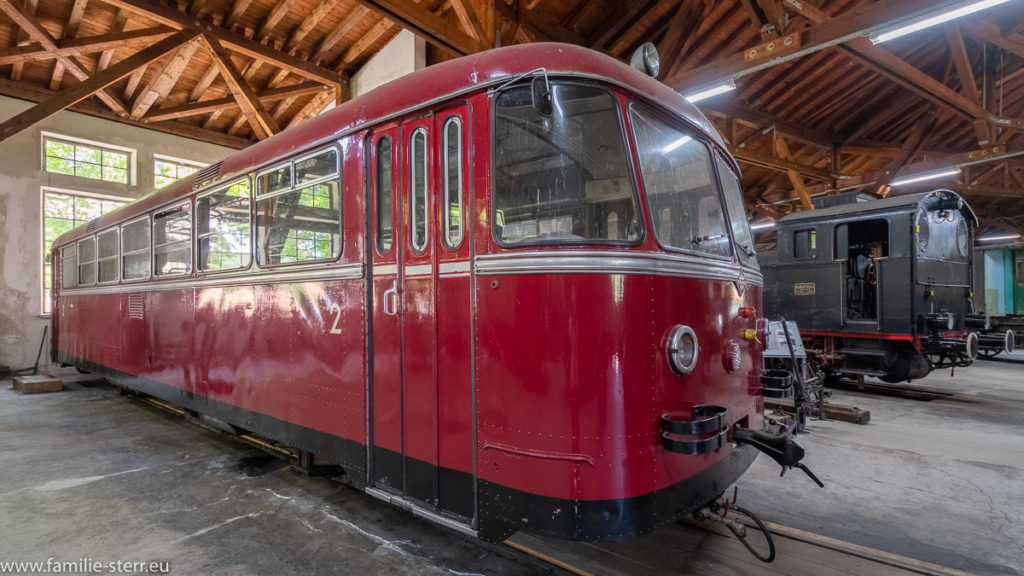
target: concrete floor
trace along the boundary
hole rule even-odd
[[[330,480],[305,477],[284,463],[227,436],[206,430],[144,403],[123,397],[107,385],[79,383],[62,393],[28,397],[0,388],[0,561],[92,558],[101,561],[169,561],[172,573],[267,574],[349,573],[368,574],[527,574],[550,571],[541,565],[439,528]],[[872,422],[865,427],[841,422],[814,422],[802,441],[809,452],[806,461],[827,485],[820,490],[797,470],[780,479],[774,462],[760,457],[740,483],[740,501],[766,520],[978,574],[1024,574],[1024,386],[1024,364],[981,362],[952,378],[937,373],[919,384],[957,392],[955,396],[926,402],[837,391],[833,401],[871,410]]]

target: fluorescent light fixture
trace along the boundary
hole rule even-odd
[[[1013,235],[996,236],[990,237],[980,238],[976,239],[980,242],[987,242],[1003,240],[1013,240],[1022,238],[1020,234],[1015,234]]]
[[[771,228],[775,226],[775,221],[764,221],[754,224],[750,225],[750,230],[757,230]]]
[[[890,30],[872,35],[870,39],[873,44],[878,44],[962,17],[1010,1],[1008,0],[983,0],[972,2],[962,6],[897,27]]]
[[[736,89],[735,81],[729,81],[729,82],[704,90],[683,96],[691,103],[695,103],[700,101]]]
[[[960,174],[960,170],[957,166],[952,168],[937,171],[912,175],[893,180],[890,185],[895,187],[943,177]]]
[[[668,145],[663,148],[662,153],[665,154],[669,153],[689,142],[693,139],[689,136],[685,136],[685,135]]]

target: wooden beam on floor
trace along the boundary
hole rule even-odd
[[[189,30],[177,33],[133,55],[86,80],[57,93],[54,97],[16,115],[0,124],[0,142],[5,140],[40,121],[82,100],[125,77],[133,71],[162,57],[187,42],[196,41],[197,31]]]

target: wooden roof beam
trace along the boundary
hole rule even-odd
[[[153,122],[171,120],[212,113],[218,110],[227,110],[237,107],[237,101],[233,96],[159,109],[150,111],[142,120]],[[256,97],[262,102],[267,103],[285,99],[314,94],[330,90],[328,86],[312,81],[257,92]]]
[[[451,6],[464,30],[477,40],[484,43],[488,43],[491,35],[485,28],[477,12],[477,8],[473,4],[473,0],[452,0]]]
[[[28,127],[82,100],[125,77],[133,71],[162,57],[187,42],[194,41],[197,35],[196,31],[189,30],[180,32],[136,53],[86,80],[59,92],[52,98],[22,112],[0,124],[0,142],[5,140]]]
[[[57,50],[48,50],[37,42],[25,45],[0,49],[0,65],[12,64],[16,62],[42,61],[54,59],[63,56],[83,55],[121,48],[146,46],[171,34],[174,30],[161,26],[124,32],[107,34],[99,36],[57,40]]]
[[[150,80],[147,85],[138,95],[132,104],[130,116],[133,120],[139,120],[146,114],[152,105],[166,98],[185,70],[192,57],[199,46],[199,42],[188,42],[167,58],[163,65]]]
[[[368,8],[361,5],[356,7],[346,15],[342,21],[323,39],[315,50],[310,60],[315,64],[319,64],[336,45],[343,39],[345,35],[366,16],[372,11]]]
[[[127,23],[130,13],[120,8],[116,13],[113,20],[110,31],[111,34],[121,33],[124,29]],[[104,70],[109,66],[115,49],[106,49],[98,58],[95,70],[97,72]]]
[[[267,62],[301,76],[333,85],[347,85],[348,78],[287,53],[264,45],[255,40],[179,11],[151,0],[102,0],[108,4],[128,10],[164,25],[179,29],[191,29],[202,32],[205,38],[214,38],[223,45],[240,54]],[[0,0],[0,2],[8,2],[11,0]]]
[[[215,37],[209,37],[203,36],[204,40],[209,48],[211,54],[221,71],[244,116],[259,139],[265,139],[281,131],[276,122],[257,97],[251,86],[239,71],[225,49]]]
[[[33,39],[49,50],[59,50],[56,40],[31,14],[15,6],[11,0],[0,0],[0,10],[7,14],[11,19]],[[73,58],[65,56],[59,56],[58,61],[64,64],[68,71],[83,83],[91,77]],[[101,89],[95,92],[96,96],[116,113],[127,115],[127,110],[125,106],[120,100]]]
[[[729,151],[738,161],[785,173],[792,169],[802,176],[808,176],[819,180],[830,181],[838,176],[829,171],[790,160],[755,152],[749,149],[728,145]]]
[[[87,0],[74,0],[67,24],[64,29],[63,34],[63,38],[74,38],[77,34],[87,4]],[[59,60],[55,65],[53,73],[51,77],[50,86],[51,90],[59,90],[65,70],[64,64]]]
[[[26,14],[30,16],[34,16],[36,12],[38,4],[38,0],[24,0],[23,6]],[[21,79],[24,63],[16,62],[13,66],[10,72],[10,79],[17,81]],[[17,32],[17,45],[21,46],[27,43],[32,39],[24,28],[20,28]]]
[[[337,4],[341,0],[321,0],[315,8],[306,16],[295,30],[291,32],[283,48],[284,51],[289,51],[295,48],[322,20]]]
[[[420,36],[432,44],[459,55],[467,55],[485,50],[490,46],[453,27],[446,21],[420,5],[404,0],[358,0],[363,4],[392,21]]]
[[[701,103],[699,107],[709,113],[719,113],[728,117],[733,117],[747,122],[759,129],[765,129],[774,126],[778,131],[802,142],[818,146],[829,147],[842,142],[844,139],[841,134],[825,131],[803,126],[783,119],[771,114],[753,109],[736,103],[718,100],[714,102],[708,100],[707,104]]]

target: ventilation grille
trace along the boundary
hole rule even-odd
[[[201,187],[215,179],[219,173],[222,163],[223,162],[217,162],[217,163],[207,166],[201,169],[196,173],[196,177],[193,186],[193,190]]]
[[[144,319],[144,294],[129,294],[128,299],[128,317],[132,319]]]
[[[86,230],[87,233],[91,233],[95,231],[97,227],[97,219],[93,219],[87,223]]]

